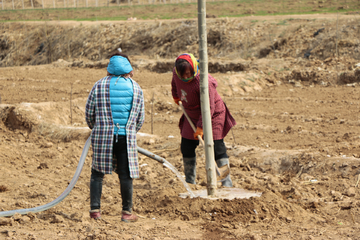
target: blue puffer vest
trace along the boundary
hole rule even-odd
[[[132,83],[130,79],[126,79],[122,77],[112,77],[110,84],[110,97],[111,109],[113,118],[114,126],[114,135],[122,135],[122,136],[126,135],[125,128],[132,108],[133,92],[133,88]]]
[[[133,94],[133,87],[131,79],[122,77],[119,75],[127,74],[133,70],[128,60],[121,56],[113,56],[110,60],[107,70],[110,74],[114,75],[111,79],[109,88],[111,109],[113,118],[114,126],[114,136],[122,135],[122,136],[126,135],[125,128],[132,108]]]

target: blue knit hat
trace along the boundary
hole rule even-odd
[[[131,72],[133,69],[130,63],[127,58],[121,56],[117,56],[117,55],[110,58],[110,61],[107,68],[107,72],[113,75],[118,76],[126,74]]]

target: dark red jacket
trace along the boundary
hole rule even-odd
[[[196,127],[203,128],[200,99],[200,76],[197,76],[195,79],[188,83],[183,82],[177,75],[174,68],[173,72],[172,83],[172,94],[173,98],[180,98],[187,113]],[[235,120],[231,115],[228,109],[221,98],[216,89],[217,85],[218,85],[216,79],[209,74],[208,77],[209,96],[213,136],[213,140],[219,140],[224,138],[230,130],[236,124]],[[193,134],[194,132],[184,115],[180,119],[179,126],[181,133],[181,137],[194,140]]]

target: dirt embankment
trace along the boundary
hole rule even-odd
[[[360,26],[356,16],[347,16],[339,19],[319,18],[307,19],[303,17],[273,18],[261,21],[250,18],[209,19],[207,24],[208,36],[209,73],[223,72],[239,72],[254,69],[267,74],[270,82],[277,80],[322,83],[330,82],[335,83],[351,83],[359,81],[358,75],[354,73],[357,64],[360,60],[360,44],[359,40]],[[188,52],[197,53],[199,41],[196,20],[176,20],[171,21],[155,21],[119,22],[102,24],[63,24],[57,25],[53,23],[43,24],[1,23],[0,28],[0,66],[6,67],[45,64],[64,60],[70,67],[89,67],[102,68],[106,67],[108,54],[119,48],[135,60],[135,67],[142,68],[161,73],[172,71],[173,60],[180,52]],[[278,67],[261,65],[261,59],[271,59],[284,62]],[[301,66],[300,71],[296,66]]]
[[[121,22],[102,24],[79,24],[75,26],[47,24],[0,23],[0,66],[10,66],[33,65],[48,63],[61,59],[71,61],[78,59],[93,61],[99,61],[106,58],[111,51],[120,48],[130,55],[143,55],[153,59],[172,59],[182,52],[188,52],[197,53],[199,41],[197,29],[197,20],[179,20],[175,21],[155,21]],[[360,59],[359,43],[360,26],[356,15],[352,18],[340,19],[338,23],[333,19],[308,19],[291,17],[287,18],[264,21],[234,18],[208,20],[207,28],[208,32],[208,51],[209,57],[214,59],[224,57],[231,59],[272,58],[283,58],[287,57],[324,60],[336,56]]]

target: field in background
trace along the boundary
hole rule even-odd
[[[137,0],[133,1],[121,0],[60,0],[55,1],[47,0],[4,0],[0,3],[1,7],[0,16],[0,21],[46,20],[125,20],[129,18],[146,19],[164,19],[193,18],[197,18],[197,1],[193,0],[184,1],[174,0]],[[252,15],[272,15],[316,13],[339,12],[344,12],[352,14],[359,14],[360,4],[360,0],[325,0],[321,1],[305,0],[300,1],[286,0],[241,0],[237,1],[208,1],[207,6],[207,13],[208,17],[236,17]]]

